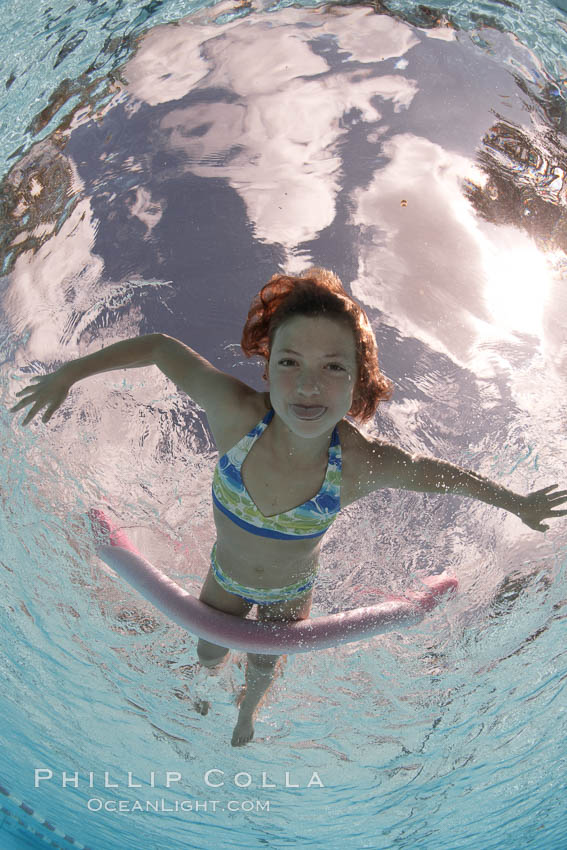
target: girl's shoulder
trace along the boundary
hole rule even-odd
[[[260,392],[247,388],[247,392],[243,393],[238,403],[230,411],[230,415],[212,417],[207,415],[208,420],[219,455],[223,455],[237,443],[243,436],[251,431],[264,417],[271,407],[269,400],[269,394],[265,392]]]
[[[399,451],[396,446],[376,438],[370,438],[365,435],[353,424],[344,418],[338,425],[339,437],[341,442],[342,462],[341,507],[345,507],[379,488],[383,470],[387,468],[393,455]]]

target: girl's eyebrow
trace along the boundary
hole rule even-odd
[[[341,358],[348,359],[348,356],[344,353],[339,352],[323,355],[323,357],[330,358],[340,357]],[[280,350],[282,354],[283,353],[290,353],[299,356],[303,356],[302,354],[292,349],[285,348]]]

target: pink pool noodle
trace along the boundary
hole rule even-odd
[[[150,602],[174,622],[196,635],[212,642],[238,650],[272,654],[308,652],[356,641],[376,635],[397,630],[400,626],[418,623],[436,603],[439,596],[457,587],[459,581],[445,573],[424,579],[429,589],[425,592],[411,593],[406,597],[389,596],[383,603],[316,618],[279,623],[261,622],[224,613],[200,601],[146,560],[102,511],[91,508],[88,513],[95,536],[97,555]]]

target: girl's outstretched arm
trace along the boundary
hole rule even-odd
[[[55,371],[44,375],[37,375],[32,378],[33,383],[16,393],[16,396],[23,396],[17,404],[11,408],[9,412],[15,412],[28,405],[32,405],[22,424],[27,425],[42,408],[47,407],[42,419],[45,424],[50,419],[66,398],[72,385],[81,380],[97,373],[126,368],[136,368],[156,364],[156,350],[161,334],[149,334],[118,342],[87,356],[70,361]]]
[[[411,488],[419,491],[453,493],[467,496],[504,509],[516,515],[527,525],[534,530],[545,531],[549,529],[549,525],[542,523],[545,519],[567,515],[567,510],[552,510],[567,501],[567,490],[552,492],[559,484],[551,485],[523,496],[475,472],[434,458],[417,457],[413,465]]]
[[[258,395],[255,391],[239,380],[219,370],[203,357],[180,341],[163,333],[153,333],[118,342],[86,356],[70,361],[54,372],[32,378],[33,383],[16,393],[21,399],[10,411],[15,412],[27,405],[32,405],[22,425],[26,425],[43,407],[47,408],[43,416],[43,422],[47,422],[67,397],[70,387],[75,383],[94,374],[114,370],[155,365],[182,390],[205,410],[214,436],[222,426],[249,398]]]
[[[436,493],[453,493],[473,498],[506,510],[518,516],[527,525],[534,530],[545,531],[550,527],[543,520],[567,515],[567,510],[556,510],[559,506],[567,501],[567,490],[553,492],[559,485],[551,485],[523,496],[475,472],[439,459],[410,454],[393,445],[364,439],[364,445],[359,447],[362,466],[357,498],[380,488],[397,488]]]

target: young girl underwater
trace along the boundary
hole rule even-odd
[[[199,599],[208,606],[244,619],[256,604],[258,621],[291,621],[309,618],[322,538],[342,508],[382,487],[465,495],[512,512],[533,530],[546,531],[545,518],[566,515],[567,511],[551,510],[567,500],[567,491],[552,492],[558,484],[522,496],[475,473],[441,460],[411,454],[379,439],[365,437],[345,416],[362,423],[372,418],[380,401],[390,398],[393,384],[380,372],[375,338],[365,312],[345,291],[337,275],[325,269],[311,268],[298,277],[275,274],[253,300],[243,331],[241,346],[246,356],[257,355],[264,359],[269,392],[258,392],[217,368],[180,341],[159,332],[126,340],[68,363],[15,394],[25,396],[10,410],[15,411],[31,404],[24,426],[45,406],[44,422],[48,422],[76,382],[98,372],[155,365],[204,410],[220,456],[214,472],[212,494],[217,537]],[[252,740],[254,716],[273,679],[280,656],[248,652],[245,687],[231,745],[241,746]],[[213,670],[226,660],[229,649],[200,638],[196,649],[201,664]],[[425,608],[440,576],[424,579],[425,591],[407,596]]]

